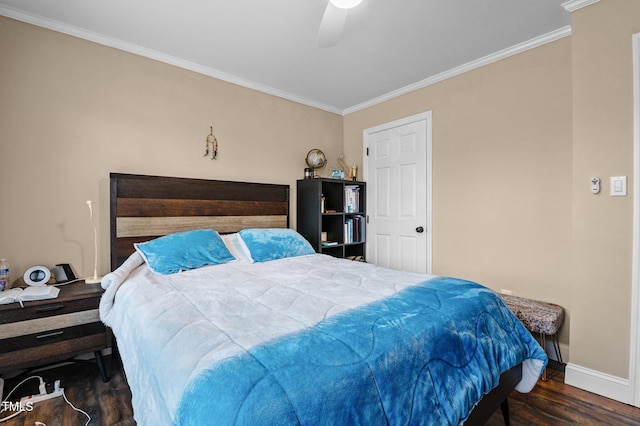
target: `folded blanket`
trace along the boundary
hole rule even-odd
[[[103,277],[101,281],[101,285],[105,292],[101,298],[99,308],[101,320],[106,323],[107,321],[106,317],[111,313],[115,299],[115,295],[121,284],[129,277],[130,273],[145,262],[138,252],[134,252],[119,268]]]

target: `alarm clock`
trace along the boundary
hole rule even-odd
[[[51,271],[45,266],[38,265],[30,267],[24,274],[23,277],[25,283],[31,286],[45,286],[51,277]]]

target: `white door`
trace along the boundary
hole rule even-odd
[[[367,210],[369,214],[369,221],[367,229],[367,260],[377,265],[400,270],[425,273],[431,273],[431,121],[431,113],[427,112],[363,131],[365,148],[364,173],[367,184]]]

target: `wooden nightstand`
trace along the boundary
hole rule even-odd
[[[111,333],[100,320],[98,309],[100,298],[104,291],[99,284],[87,284],[80,282],[60,286],[60,293],[56,299],[26,302],[23,309],[18,302],[0,306],[0,374],[20,369],[30,368],[66,360],[85,353],[94,352],[102,378],[106,383],[108,379],[100,351],[110,345]]]

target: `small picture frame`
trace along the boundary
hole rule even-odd
[[[339,170],[336,169],[332,170],[332,178],[335,179],[344,179],[344,172],[343,170]]]

